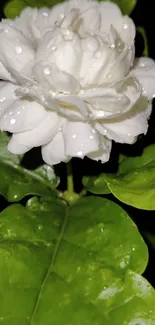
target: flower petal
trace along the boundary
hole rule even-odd
[[[105,123],[104,122],[100,124],[96,124],[96,128],[102,135],[106,135],[109,139],[116,141],[115,142],[131,144],[134,142],[136,137],[141,134],[145,134],[147,133],[148,125],[148,111],[151,112],[151,110],[146,101],[145,98],[141,98],[137,103],[135,106],[134,110],[130,112],[128,112],[127,116],[126,114],[119,119],[114,119],[111,123],[110,121]]]
[[[87,155],[90,159],[97,161],[101,161],[102,163],[106,163],[110,158],[111,149],[112,145],[112,141],[108,139],[104,136],[101,136],[100,134],[100,140],[101,144],[99,150],[93,152]]]
[[[36,127],[31,130],[26,131],[17,133],[13,135],[13,137],[14,141],[22,145],[30,147],[37,147],[45,144],[49,142],[55,135],[63,124],[63,119],[57,116],[57,114],[53,112],[50,112],[46,118]]]
[[[78,92],[80,88],[78,81],[72,76],[67,73],[60,70],[53,64],[53,66],[51,63],[51,65],[44,61],[41,61],[36,64],[32,70],[32,72],[36,80],[41,84],[50,89],[52,88],[54,90],[52,91],[70,93]]]
[[[4,65],[0,60],[0,79],[9,81],[14,82],[15,81],[8,70],[7,70]]]
[[[3,115],[0,120],[0,129],[3,130],[10,132],[21,132],[35,128],[37,125],[41,123],[43,119],[47,116],[48,113],[45,110],[43,106],[42,106],[38,103],[31,100],[27,100],[25,99],[21,100],[17,99],[17,100],[13,102],[13,104],[8,107],[5,111]]]
[[[52,140],[47,144],[43,146],[42,147],[42,155],[43,159],[46,163],[50,165],[54,165],[59,163],[63,161],[65,162],[69,160],[71,158],[67,156],[66,156],[65,152],[64,141],[62,134],[62,132],[58,132]]]
[[[9,72],[9,67],[14,67],[15,70],[20,71],[31,61],[34,60],[35,54],[34,50],[31,43],[30,42],[24,35],[12,26],[11,27],[8,25],[7,33],[6,34],[6,30],[1,30],[0,33],[1,40],[0,55],[0,59],[5,66],[8,70]]]
[[[14,138],[14,134],[11,138],[11,139],[8,144],[7,148],[11,153],[16,154],[23,154],[32,149],[33,148],[25,145],[23,145],[19,144]]]
[[[15,91],[18,87],[17,85],[13,84],[14,83],[0,81],[0,116],[4,114],[3,113],[7,107],[9,107],[16,99]]]
[[[131,74],[135,75],[141,84],[143,88],[143,94],[149,98],[147,99],[152,99],[155,95],[155,63],[153,59],[142,57],[136,60],[132,70],[131,69]]]
[[[95,130],[90,124],[82,122],[72,122],[68,121],[63,128],[63,133],[65,145],[65,152],[68,156],[84,158],[87,154],[92,152],[97,151],[100,145],[100,138],[98,134]]]

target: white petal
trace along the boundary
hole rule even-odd
[[[76,8],[80,9],[81,13],[89,9],[93,8],[98,7],[98,4],[96,0],[95,1],[93,0],[89,1],[91,0],[69,0],[71,1],[66,1],[67,4],[68,2],[68,10],[71,10],[72,8]]]
[[[83,101],[83,99],[79,98],[79,96],[70,95],[72,96],[64,95],[59,95],[59,94],[55,96],[55,100],[56,99],[59,106],[58,109],[58,113],[59,111],[62,115],[75,120],[82,120],[88,117],[88,108],[87,104]]]
[[[116,119],[112,121],[114,122],[109,122],[100,124],[96,124],[96,128],[102,135],[106,135],[109,139],[116,141],[115,142],[132,144],[135,140],[136,137],[141,134],[145,134],[147,133],[148,125],[148,111],[151,112],[151,108],[147,106],[147,101],[143,98],[141,98],[135,106],[134,110],[130,112],[128,112],[127,116],[126,114],[120,119]]]
[[[66,32],[64,36],[65,39],[58,45],[56,50],[54,50],[49,58],[48,57],[49,62],[54,62],[59,69],[65,72],[74,76],[75,77],[77,77],[79,73],[79,66],[81,54],[81,44],[80,40],[77,35],[73,33],[69,30],[66,30]]]
[[[104,136],[100,136],[100,143],[101,141],[100,149],[91,153],[87,155],[90,159],[98,161],[102,161],[100,162],[105,163],[110,159],[111,148],[112,146],[112,141],[108,139]]]
[[[62,132],[58,132],[55,136],[52,141],[51,141],[47,144],[43,146],[42,147],[42,155],[44,162],[50,165],[54,165],[59,163],[63,161],[65,161],[64,162],[69,160],[69,156],[68,158],[65,153],[64,140],[62,134]]]
[[[8,147],[7,147],[10,152],[14,154],[23,154],[32,149],[32,147],[29,147],[25,145],[22,145],[15,141],[14,136],[15,135],[13,135],[9,143],[8,142]]]
[[[4,64],[0,61],[0,79],[9,81],[14,82],[14,80],[9,71],[5,68]]]
[[[101,15],[101,32],[107,34],[110,30],[111,25],[113,25],[115,28],[116,25],[120,20],[122,16],[121,12],[118,6],[115,4],[111,2],[100,2],[99,7],[99,8]]]
[[[18,143],[22,145],[31,147],[35,147],[46,144],[47,143],[53,138],[58,131],[61,126],[62,128],[63,122],[63,120],[59,117],[58,117],[56,113],[52,112],[50,112],[47,117],[43,120],[43,122],[33,129],[28,131],[17,133],[13,135],[13,139]]]
[[[4,113],[0,120],[0,129],[3,130],[11,132],[11,133],[15,132],[21,132],[35,128],[37,125],[41,123],[44,118],[49,114],[45,111],[44,107],[39,104],[39,103],[29,100],[21,100],[17,99],[14,103],[7,108]]]
[[[35,54],[34,50],[32,47],[32,45],[28,39],[21,33],[12,26],[12,27],[8,26],[8,32],[3,31],[3,29],[0,33],[1,40],[0,55],[0,59],[5,66],[8,70],[9,72],[9,67],[14,67],[15,70],[20,71],[31,61],[34,60]]]
[[[82,122],[70,122],[70,121],[64,126],[63,131],[63,133],[65,145],[65,154],[69,156],[82,158],[87,155],[87,154],[92,152],[97,151],[100,145],[100,139],[98,134],[95,130],[90,124]]]
[[[143,94],[149,98],[147,99],[152,99],[155,95],[155,63],[153,59],[147,58],[142,57],[142,58],[136,60],[132,70],[131,69],[131,74],[134,74],[141,84],[143,88]]]
[[[51,64],[51,65],[44,61],[39,61],[34,67],[32,71],[33,74],[36,80],[41,84],[48,88],[52,89],[57,92],[58,91],[68,93],[73,93],[79,91],[80,86],[79,85],[78,81],[72,76],[65,72],[60,71],[56,66]]]
[[[8,82],[4,82],[0,81],[0,116],[2,115],[6,108],[10,106],[16,99],[15,91],[18,87],[18,86],[12,83]]]
[[[86,29],[90,31],[97,32],[95,31],[100,30],[101,20],[101,15],[98,9],[99,9],[98,7],[96,8],[92,8],[85,11],[80,15],[79,19],[83,19],[83,25],[84,29]]]

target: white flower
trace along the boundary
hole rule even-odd
[[[122,15],[119,8],[114,3],[83,0],[69,0],[50,9],[45,8],[40,10],[28,8],[24,10],[20,16],[14,20],[5,19],[0,24],[0,78],[4,81],[0,81],[0,129],[13,133],[8,149],[12,152],[18,154],[24,153],[34,147],[42,145],[42,155],[45,162],[49,164],[56,164],[62,161],[66,161],[73,157],[81,157],[87,156],[92,159],[104,162],[109,159],[112,140],[123,143],[133,143],[138,135],[147,132],[148,124],[147,120],[151,111],[151,105],[148,101],[152,99],[155,92],[155,64],[152,59],[144,58],[134,61],[135,51],[134,47],[135,31],[135,26],[130,18]]]

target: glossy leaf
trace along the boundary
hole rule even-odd
[[[82,181],[84,186],[86,190],[94,194],[107,194],[111,193],[111,192],[108,187],[105,180],[105,175],[104,175],[97,178],[96,176],[85,176]]]
[[[31,194],[35,195],[44,196],[48,196],[55,195],[54,189],[58,184],[58,179],[55,175],[52,166],[44,165],[34,170],[29,170],[21,166],[22,156],[14,155],[8,152],[7,148],[8,138],[7,134],[1,132],[0,135],[0,192],[8,201],[12,202],[16,202],[20,200],[24,197]]]
[[[135,157],[129,157],[121,156],[119,164],[119,169],[117,174],[102,174],[94,180],[93,187],[89,187],[89,191],[93,193],[97,192],[98,186],[99,186],[98,194],[105,194],[105,182],[108,187],[110,192],[119,200],[131,206],[141,209],[151,210],[155,210],[155,145],[150,145],[149,147],[145,148],[141,156]]]
[[[0,316],[1,324],[10,325],[82,325],[127,325],[136,324],[155,325],[155,313],[154,309],[155,299],[154,290],[140,274],[144,271],[148,259],[147,248],[134,224],[124,211],[117,205],[107,200],[95,197],[81,198],[75,205],[69,207],[58,199],[49,202],[44,200],[32,199],[28,204],[26,208],[20,205],[13,205],[9,207],[0,214],[0,290],[1,294],[0,305]]]

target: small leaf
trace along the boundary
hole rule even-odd
[[[29,170],[21,166],[22,156],[12,155],[7,149],[8,137],[6,133],[1,132],[0,135],[0,181],[1,179],[0,186],[0,192],[8,201],[12,202],[16,202],[20,200],[24,197],[31,194],[36,195],[43,196],[47,196],[56,195],[53,190],[57,187],[59,180],[55,175],[52,166],[44,165],[34,170]]]
[[[155,210],[155,146],[154,144],[144,149],[144,150],[141,156],[135,157],[129,157],[121,156],[119,162],[119,169],[117,174],[102,174],[94,180],[94,184],[99,184],[99,190],[98,194],[105,194],[105,182],[111,193],[119,200],[129,205],[140,209],[151,210]],[[93,194],[95,192],[93,186]],[[91,187],[89,190],[91,191]]]
[[[4,9],[4,13],[7,19],[8,18],[13,19],[20,15],[21,11],[25,8],[29,6],[30,7],[37,7],[35,8],[47,7],[51,8],[52,7],[55,5],[59,4],[59,3],[64,1],[62,0],[11,0],[5,5]]]
[[[128,216],[119,206],[107,200],[95,197],[81,198],[75,205],[69,207],[58,199],[52,202],[43,199],[29,202],[27,209],[20,205],[13,205],[4,210],[0,215],[0,290],[2,298],[0,302],[0,320],[6,325],[61,325],[81,324],[98,325],[114,325],[137,324],[154,325],[155,321],[155,291],[141,275],[145,268],[148,260],[147,248],[134,224]]]
[[[138,0],[111,0],[111,2],[113,2],[117,4],[120,8],[123,14],[126,15],[130,15],[136,5],[137,1]],[[110,1],[108,0],[98,0],[101,1]]]
[[[148,57],[149,55],[149,49],[147,35],[145,29],[143,27],[139,26],[138,28],[137,26],[137,30],[142,36],[144,41],[144,45],[143,56]]]
[[[13,0],[9,1],[5,6],[4,9],[4,13],[7,19],[8,18],[13,19],[17,17],[26,6],[27,8],[27,4],[25,0]]]
[[[97,178],[96,176],[87,176],[83,177],[83,179],[82,181],[85,188],[86,189],[90,192],[94,194],[107,194],[111,193],[106,183],[104,175],[103,174],[103,178],[102,176]]]

